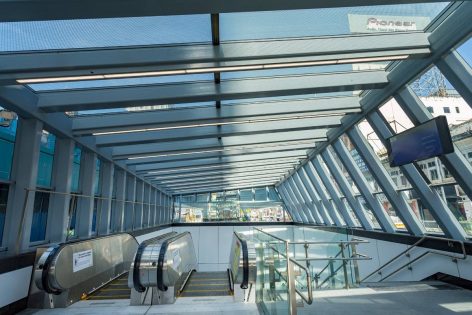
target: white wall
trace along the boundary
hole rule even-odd
[[[159,236],[166,233],[172,232],[172,228],[170,227],[168,228],[167,228],[150,233],[139,236],[136,237],[137,242],[140,243],[141,243],[146,240],[149,239]]]
[[[195,248],[198,264],[198,271],[226,271],[228,266],[232,239],[234,231],[241,232],[248,232],[252,231],[252,227],[248,226],[188,226],[190,227],[181,226],[179,227],[173,227],[173,230],[179,233],[187,231],[191,233]],[[257,226],[260,228],[269,228],[272,226]]]
[[[29,286],[32,273],[32,266],[27,267],[10,272],[0,274],[0,308],[24,298],[28,295]]]

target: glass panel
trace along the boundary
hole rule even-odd
[[[342,198],[341,200],[345,206],[348,211],[351,215],[354,220],[355,227],[361,227],[361,224],[355,212],[354,212],[346,198]]]
[[[43,130],[41,141],[40,153],[39,158],[38,169],[37,186],[45,187],[50,188],[51,186],[52,172],[54,156],[55,142],[56,139],[54,135],[48,132]]]
[[[67,235],[68,240],[69,239],[74,238],[76,235],[75,230],[77,219],[77,213],[78,197],[76,196],[72,196],[70,200],[69,207],[69,227]]]
[[[45,240],[47,223],[48,212],[49,204],[49,200],[50,194],[45,192],[36,192],[35,195],[32,224],[31,229],[30,242],[34,242],[41,241]]]
[[[435,187],[435,189],[448,206],[451,211],[458,220],[462,227],[463,227],[467,234],[472,235],[472,204],[470,200],[464,192],[459,185],[445,185],[443,186]]]
[[[266,188],[255,188],[258,200],[253,201],[252,196],[252,189],[241,190],[239,199],[236,191],[216,192],[210,193],[211,198],[209,202],[207,198],[202,199],[199,197],[208,195],[197,195],[197,199],[194,195],[183,195],[176,199],[174,204],[176,209],[175,218],[183,223],[221,221],[226,222],[290,222],[291,220],[286,211],[283,203],[277,200],[273,200],[267,201],[267,192]]]
[[[100,159],[96,159],[95,170],[94,192],[94,193],[96,196],[100,196],[101,194],[101,186],[100,188],[101,180],[101,170],[100,172],[101,166],[101,161]]]
[[[457,50],[459,53],[469,65],[470,66],[472,66],[472,38],[471,38],[468,40],[458,48],[457,49]]]
[[[375,216],[373,211],[369,205],[362,196],[358,196],[357,198],[362,205],[366,213],[368,218],[369,218],[373,225],[374,229],[381,229],[381,227],[377,220],[376,216]]]
[[[74,192],[78,192],[79,190],[79,182],[80,172],[81,154],[81,150],[79,147],[75,147],[73,155],[74,154],[72,170],[72,178],[71,191]]]
[[[425,226],[427,232],[438,234],[444,234],[428,208],[424,205],[421,199],[418,195],[415,190],[406,190],[401,192],[405,196],[413,211]]]
[[[269,200],[278,201],[280,201],[279,197],[274,187],[269,187],[269,192],[268,194]]]
[[[255,201],[267,201],[267,191],[265,187],[263,188],[257,188],[254,190],[255,194]]]
[[[242,13],[228,13],[220,14],[220,36],[223,41],[296,37],[331,35],[340,35],[354,33],[389,32],[404,31],[415,31],[422,30],[447,6],[447,2],[432,4],[410,4],[375,6],[318,9]]]
[[[300,75],[319,74],[324,73],[345,72],[349,72],[353,70],[385,69],[388,63],[389,62],[377,63],[373,63],[367,64],[351,64],[329,65],[321,66],[301,67],[270,69],[261,70],[243,71],[229,71],[221,73],[221,78],[222,80],[246,78],[269,77],[277,76]]]
[[[288,258],[287,260],[288,249],[285,242],[255,229],[253,233],[256,250],[257,273],[256,290],[256,301],[262,308],[264,313],[269,314],[289,314],[289,297],[287,277],[287,270]]]
[[[376,192],[380,192],[381,190],[378,184],[374,178],[373,177],[369,169],[360,155],[354,146],[346,135],[343,135],[341,138],[352,157],[354,161],[363,175],[370,187],[371,191]]]
[[[97,224],[97,220],[99,209],[100,200],[96,198],[94,198],[93,212],[92,219],[92,225],[91,230],[92,232],[96,232],[97,228],[96,230]]]
[[[4,115],[12,117],[8,117],[0,118],[0,176],[0,180],[10,180],[10,175],[12,163],[17,126],[18,122],[16,114],[12,112],[6,111],[0,106],[0,111],[10,115]]]
[[[379,159],[381,163],[390,175],[397,190],[405,190],[401,192],[410,205],[413,211],[422,222],[427,230],[432,233],[437,233],[438,229],[438,225],[434,219],[430,214],[429,209],[425,208],[420,198],[407,179],[404,175],[399,167],[391,167],[388,161],[387,151],[377,135],[368,122],[364,120],[358,126],[362,133],[369,143]],[[396,223],[400,220],[398,215],[393,215],[391,211],[392,207],[388,200],[383,198],[378,200],[384,205],[384,207],[388,212],[396,226],[404,226],[404,223]],[[377,195],[385,197],[382,193]]]
[[[205,74],[195,74],[181,75],[165,76],[147,77],[133,78],[119,79],[99,80],[77,81],[50,83],[40,83],[27,85],[32,89],[37,92],[67,90],[74,90],[98,88],[105,88],[133,86],[148,85],[161,84],[180,83],[200,81],[209,81],[213,80],[213,74],[209,73]]]
[[[8,199],[9,185],[0,183],[0,246],[2,245],[3,235],[4,226],[5,226],[6,211]]]
[[[426,107],[433,117],[444,115],[447,119],[453,142],[459,151],[472,164],[472,109],[467,103],[453,88],[440,71],[436,68],[432,68],[410,85],[421,101],[422,105]],[[423,161],[417,162],[425,176],[430,180],[431,184],[436,185],[435,189],[464,228],[468,234],[472,234],[470,224],[472,221],[472,215],[468,212],[472,205],[471,200],[464,192],[460,186],[456,185],[456,180],[439,158],[434,157]],[[422,89],[417,87],[421,85]]]
[[[48,50],[53,49],[82,48],[167,44],[199,42],[211,42],[211,32],[210,15],[195,15],[166,16],[152,17],[111,18],[103,19],[68,20],[0,23],[0,37],[2,41],[1,51]]]
[[[243,190],[240,190],[240,200],[243,201],[251,201],[253,200],[253,196],[252,189],[247,189]]]
[[[383,207],[384,209],[390,217],[397,230],[406,231],[406,227],[403,222],[397,214],[396,211],[391,204],[388,199],[383,193],[376,194],[376,196]]]

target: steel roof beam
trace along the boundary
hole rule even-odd
[[[113,157],[115,160],[152,155],[180,153],[195,151],[200,151],[216,149],[224,147],[229,149],[234,148],[238,148],[242,146],[264,146],[284,144],[293,144],[297,142],[305,142],[310,141],[314,144],[317,138],[314,138],[310,130],[303,131],[281,132],[277,134],[277,139],[268,138],[265,134],[257,135],[236,136],[222,137],[221,139],[213,138],[201,139],[197,141],[189,140],[166,142],[161,143],[157,146],[154,144],[147,144],[123,146],[113,148]],[[153,163],[154,158],[143,158],[139,161],[133,160],[125,160],[128,165],[147,163]]]
[[[230,171],[232,170],[236,172],[240,170],[256,168],[260,169],[273,167],[275,168],[285,166],[289,167],[293,167],[298,164],[299,160],[290,158],[285,158],[281,159],[276,159],[265,161],[242,162],[238,162],[222,164],[208,167],[204,166],[200,168],[186,168],[162,170],[158,171],[141,171],[136,173],[144,176],[145,178],[150,177],[167,176],[171,177],[176,176],[181,176],[197,174],[209,172],[217,172]]]
[[[5,0],[0,2],[0,22],[49,20],[110,18],[125,17],[159,16],[172,15],[201,14],[262,11],[310,9],[341,7],[349,7],[416,3],[433,2],[440,2],[436,0],[349,0],[327,1],[295,0],[290,1],[278,0],[264,0],[260,1],[244,0],[235,2],[229,1],[179,0],[181,1],[169,0],[152,1],[146,0],[103,0],[99,1],[89,0],[71,0],[66,2],[58,0]]]
[[[298,62],[317,62],[348,63],[353,59],[378,58],[386,59],[398,56],[421,57],[429,54],[429,42],[425,33],[393,33],[391,34],[371,34],[310,38],[286,39],[271,41],[226,42],[216,46],[209,44],[181,45],[165,46],[161,45],[151,46],[51,50],[28,52],[12,52],[0,54],[0,84],[15,84],[17,80],[40,79],[44,82],[46,78],[72,77],[81,76],[83,80],[97,78],[101,75],[128,74],[163,71],[221,68],[226,71],[231,71],[226,67],[238,67],[256,65],[269,65],[272,69],[284,64]]]
[[[167,162],[145,165],[138,165],[130,167],[137,172],[144,171],[152,171],[168,169],[175,169],[193,167],[218,165],[232,163],[243,162],[248,165],[254,161],[258,161],[258,163],[262,161],[267,161],[267,163],[285,158],[296,159],[306,158],[306,154],[305,151],[286,151],[288,152],[270,153],[263,153],[244,156],[224,157],[217,157],[199,160],[191,161]]]
[[[62,90],[38,92],[38,108],[47,112],[68,111],[75,111],[136,106],[200,102],[204,102],[267,97],[349,91],[384,88],[388,82],[386,71],[381,70],[373,71],[359,71],[302,75],[295,75],[279,77],[270,77],[230,80],[226,80],[217,85],[212,81],[205,81],[186,83],[164,84],[133,86],[111,87],[88,89]]]
[[[196,186],[207,186],[215,184],[213,183],[224,184],[229,184],[227,185],[242,183],[247,182],[249,183],[263,181],[274,182],[281,177],[279,176],[271,176],[261,176],[242,178],[227,179],[221,178],[217,178],[210,180],[199,181],[188,183],[183,183],[172,185],[164,186],[170,190],[198,187]],[[249,184],[250,187],[253,184]]]
[[[228,175],[228,176],[245,173],[252,172],[256,173],[267,172],[276,172],[281,171],[286,172],[295,166],[292,164],[282,164],[278,165],[274,165],[267,167],[263,165],[254,167],[245,167],[233,169],[213,170],[209,170],[198,172],[183,174],[177,174],[164,176],[148,175],[143,176],[149,180],[154,180],[163,182],[169,180],[174,180],[187,179],[197,178],[210,175],[214,176],[223,175]]]
[[[184,190],[177,190],[172,192],[174,196],[182,194],[201,193],[207,193],[215,191],[229,190],[242,189],[257,187],[264,186],[271,186],[274,184],[273,183],[265,181],[260,181],[262,182],[257,182],[253,183],[254,187],[248,187],[248,185],[244,183],[240,184],[235,184],[231,186],[228,186],[224,184],[216,184],[213,186],[207,186],[201,187],[191,188]]]
[[[75,135],[91,135],[95,133],[120,132],[158,128],[170,128],[203,126],[216,123],[220,124],[243,123],[249,120],[286,118],[304,115],[336,115],[360,112],[359,98],[355,96],[350,97],[317,98],[297,99],[289,99],[278,101],[225,105],[218,109],[212,106],[167,110],[117,113],[109,115],[96,115],[80,116],[73,118],[73,129]]]
[[[296,151],[300,153],[304,154],[313,147],[313,144],[301,144],[281,146],[276,147],[256,148],[244,148],[240,150],[236,150],[220,152],[221,151],[209,152],[205,152],[192,154],[188,154],[175,156],[166,156],[154,158],[152,163],[133,164],[134,166],[139,165],[146,165],[167,162],[193,161],[202,160],[210,158],[232,157],[241,156],[248,156],[256,154],[271,153],[288,152],[292,152]]]
[[[313,138],[317,138],[322,142],[325,138],[327,129],[340,124],[340,116],[332,116],[334,117],[306,118],[283,121],[273,121],[235,125],[212,126],[206,127],[186,128],[171,130],[137,132],[126,134],[119,134],[95,136],[96,145],[100,147],[111,147],[135,144],[158,143],[163,142],[187,140],[195,140],[209,138],[214,138],[228,136],[240,136],[260,134],[266,134],[268,139],[277,139],[277,133],[281,132],[305,130],[311,130]]]
[[[250,179],[257,177],[257,178],[276,177],[281,177],[287,170],[268,170],[259,172],[232,174],[221,174],[209,176],[201,176],[198,178],[187,178],[164,180],[150,180],[156,182],[164,186],[172,187],[176,186],[192,184],[192,185],[198,183],[219,180],[225,180]]]

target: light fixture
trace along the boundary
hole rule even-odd
[[[244,71],[270,69],[304,67],[323,65],[330,65],[356,63],[387,61],[394,61],[407,59],[410,55],[397,55],[393,56],[386,56],[344,59],[339,59],[320,61],[309,61],[282,63],[263,64],[255,65],[231,66],[201,68],[181,69],[143,72],[108,74],[75,76],[42,78],[16,79],[17,83],[22,84],[54,83],[72,81],[100,80],[107,79],[117,79],[128,78],[161,76],[174,75],[197,74],[219,72],[225,72]]]

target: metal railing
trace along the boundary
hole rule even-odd
[[[313,304],[313,282],[310,271],[310,262],[317,261],[329,261],[328,265],[321,270],[314,278],[329,267],[335,261],[342,261],[341,265],[336,272],[342,268],[344,273],[345,287],[349,288],[348,279],[348,273],[347,266],[350,261],[354,263],[354,267],[356,282],[359,282],[357,261],[364,260],[371,260],[371,258],[365,255],[357,253],[356,246],[361,243],[368,243],[368,241],[357,239],[353,239],[350,241],[301,241],[291,242],[254,227],[255,230],[277,240],[277,242],[271,241],[267,241],[269,248],[278,254],[287,259],[287,271],[286,276],[280,272],[276,271],[283,279],[287,281],[289,294],[290,314],[296,314],[296,302],[295,295],[298,294],[302,300],[309,304]],[[334,257],[309,257],[309,251],[310,245],[326,246],[327,245],[335,245],[340,246],[340,250]],[[306,276],[306,282],[307,294],[295,287],[295,277],[297,276],[294,271],[295,266],[302,270]],[[290,257],[289,250],[290,245],[303,245],[305,249],[305,258],[294,258]],[[286,254],[271,245],[282,242],[286,247]],[[335,273],[331,273],[323,283],[335,276]],[[346,256],[345,252],[350,247],[352,255]],[[315,288],[320,288],[321,286],[316,285]]]
[[[451,258],[455,263],[458,259],[465,260],[467,257],[467,253],[465,247],[464,242],[457,240],[453,240],[445,238],[436,237],[428,236],[424,236],[420,238],[420,239],[392,258],[375,270],[362,279],[361,282],[364,282],[371,277],[376,274],[382,277],[379,282],[381,282],[391,277],[402,270],[407,267],[411,270],[411,265],[426,256],[430,254],[434,254]],[[388,274],[386,276],[382,276],[382,270],[404,256],[410,258],[411,256],[410,251],[416,248],[427,240],[446,241],[450,244],[457,243],[461,246],[461,256],[440,252],[433,250],[429,250],[414,258]]]

